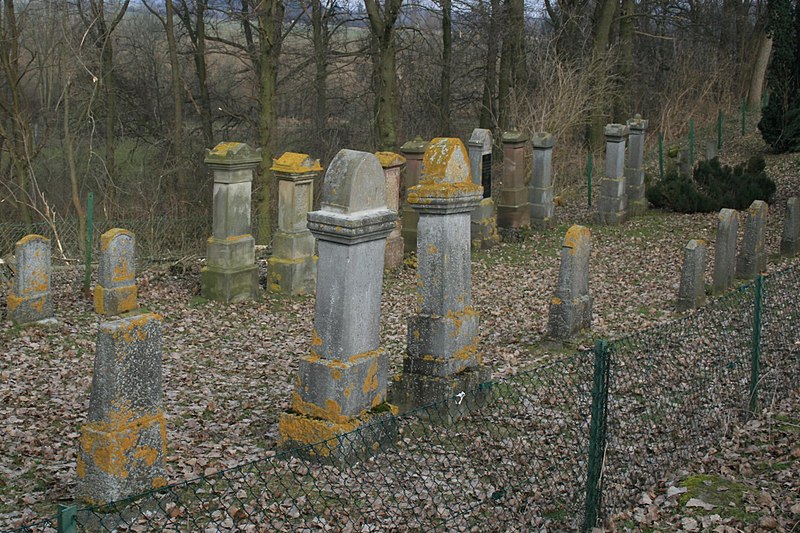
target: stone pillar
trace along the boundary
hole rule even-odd
[[[628,151],[627,164],[625,168],[627,203],[628,201],[628,213],[633,216],[640,215],[646,212],[648,205],[645,195],[645,185],[643,163],[644,155],[645,137],[648,121],[643,119],[637,114],[634,118],[627,121],[629,131],[628,140]]]
[[[30,234],[21,239],[15,244],[16,271],[11,288],[7,298],[7,317],[18,325],[43,321],[51,319],[53,315],[53,303],[50,285],[51,279],[51,259],[50,240],[40,235]]]
[[[233,302],[256,298],[258,294],[258,269],[255,263],[254,239],[250,233],[251,184],[254,170],[262,160],[261,153],[242,143],[228,142],[219,144],[206,155],[205,162],[213,172],[214,178],[213,201],[213,232],[207,243],[207,265],[201,270],[201,293],[205,298],[227,302]]]
[[[716,236],[712,289],[715,294],[721,293],[728,289],[733,283],[734,279],[736,259],[736,253],[739,218],[737,211],[725,208],[719,212]]]
[[[525,182],[525,152],[528,141],[528,137],[522,132],[514,130],[503,133],[502,142],[504,157],[503,161],[502,182],[497,208],[497,224],[499,228],[508,229],[517,229],[530,224],[530,205],[528,199],[528,193]]]
[[[406,163],[406,158],[394,152],[376,152],[375,154],[383,168],[385,179],[386,203],[389,210],[399,213],[400,207],[400,199],[401,177],[403,167]],[[395,227],[387,238],[385,254],[385,269],[392,269],[400,267],[403,263],[404,243],[400,218],[395,221]]]
[[[768,213],[768,207],[765,201],[755,200],[748,209],[746,214],[744,236],[741,248],[737,257],[736,270],[736,277],[742,279],[755,279],[759,273],[766,271],[767,263],[767,257],[765,248],[766,232],[766,221]]]
[[[532,137],[533,153],[533,160],[532,171],[529,189],[529,196],[531,219],[531,227],[540,229],[544,229],[552,226],[554,222],[553,216],[554,212],[552,175],[552,151],[556,140],[551,134],[544,132],[538,132]]]
[[[478,206],[471,214],[470,235],[473,249],[489,249],[500,241],[497,231],[495,206],[491,193],[492,182],[493,142],[491,131],[487,129],[475,128],[468,142],[468,148],[472,182],[483,187],[483,198]]]
[[[301,359],[290,411],[282,415],[279,422],[280,446],[288,448],[310,445],[353,430],[375,418],[375,409],[385,402],[388,367],[387,355],[380,349],[380,308],[386,239],[395,226],[396,214],[386,208],[384,172],[374,154],[342,149],[330,164],[322,185],[322,202],[320,210],[308,213],[308,227],[318,240],[319,259],[313,336],[309,354]],[[341,458],[368,453],[373,443],[369,441],[369,429],[352,441],[331,442],[307,449],[308,456]]]
[[[716,140],[706,140],[705,145],[705,160],[710,161],[718,157],[718,148]]]
[[[557,288],[555,294],[550,303],[549,316],[549,332],[552,337],[560,339],[567,339],[577,334],[582,330],[591,329],[593,300],[589,291],[589,265],[591,242],[590,230],[584,226],[574,225],[568,229],[563,242],[561,253],[561,261]]]
[[[403,372],[393,383],[391,402],[404,410],[451,397],[461,391],[472,389],[489,378],[489,371],[482,366],[482,357],[478,347],[478,332],[479,316],[471,302],[470,227],[470,212],[479,204],[483,189],[471,180],[468,154],[460,140],[451,138],[433,139],[426,151],[420,184],[409,191],[408,202],[420,213],[417,275],[418,305],[416,314],[409,319],[406,356],[403,363]]]
[[[99,324],[91,396],[87,420],[81,428],[77,460],[78,494],[83,501],[92,504],[108,503],[165,485],[166,425],[163,407],[162,372],[161,316],[148,313],[130,316]]]
[[[705,303],[705,293],[704,276],[706,265],[706,242],[703,240],[696,240],[692,239],[686,246],[684,252],[684,260],[681,274],[681,278],[676,308],[679,312],[697,308],[701,306]]]
[[[689,147],[684,147],[679,149],[678,154],[678,171],[680,175],[686,178],[692,178],[693,171],[693,167],[689,157]]]
[[[313,208],[314,190],[314,182],[322,168],[318,161],[305,154],[286,152],[280,158],[274,159],[272,168],[278,185],[278,227],[273,237],[272,254],[268,261],[268,287],[270,291],[295,295],[314,293],[316,280],[317,259],[315,255],[315,239],[307,228],[306,215]]]
[[[109,316],[121,314],[138,308],[137,293],[137,286],[135,282],[135,235],[126,229],[114,228],[101,235],[100,242],[98,277],[98,282],[94,290],[94,305],[96,313]]]
[[[407,191],[418,184],[422,166],[422,159],[428,142],[418,137],[401,145],[400,152],[406,159],[406,165],[401,177],[401,188],[400,193],[401,209],[400,213],[401,231],[404,242],[404,253],[416,252],[417,247],[417,226],[419,215],[407,202]]]
[[[619,124],[608,124],[605,128],[606,148],[605,175],[600,184],[600,195],[597,204],[596,221],[601,224],[613,225],[622,223],[625,218],[627,203],[624,169],[625,159],[625,143],[628,132],[627,126]]]
[[[786,216],[780,246],[782,255],[791,256],[797,254],[800,250],[800,198],[796,197],[792,197],[787,200],[787,207]]]

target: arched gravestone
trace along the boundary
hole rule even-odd
[[[568,338],[578,333],[582,330],[591,328],[593,301],[589,289],[589,265],[591,246],[591,234],[588,228],[578,225],[573,225],[568,230],[563,241],[557,289],[550,303],[549,316],[549,332],[552,337],[562,339]]]
[[[537,132],[532,136],[533,156],[532,173],[529,188],[529,196],[531,220],[531,228],[544,229],[550,227],[554,224],[554,210],[552,168],[552,155],[555,139],[552,135],[546,132]]]
[[[483,198],[471,215],[471,241],[474,249],[488,249],[499,242],[499,236],[497,232],[495,206],[492,196],[492,159],[493,139],[490,129],[475,128],[468,142],[468,148],[472,182],[483,187]]]
[[[138,308],[137,293],[137,286],[135,280],[135,235],[126,229],[114,228],[101,235],[98,274],[98,282],[94,290],[94,304],[95,310],[98,314],[110,316],[120,314]]]
[[[386,201],[388,209],[399,213],[400,209],[401,179],[402,170],[406,164],[406,158],[399,154],[392,152],[377,152],[375,153],[384,171],[386,191]],[[385,255],[385,269],[393,269],[403,265],[404,245],[401,221],[399,216],[394,227],[387,239]]]
[[[403,144],[400,149],[400,153],[406,160],[406,164],[401,176],[400,199],[401,204],[400,211],[401,232],[404,242],[404,253],[416,252],[417,240],[417,225],[419,214],[407,203],[407,191],[418,183],[421,170],[423,155],[429,142],[418,137]]]
[[[754,200],[746,212],[744,235],[737,258],[736,269],[736,277],[742,279],[755,279],[759,273],[764,272],[767,266],[766,243],[766,223],[768,212],[768,204],[761,200]]]
[[[15,255],[17,266],[11,289],[7,299],[8,318],[17,324],[24,324],[42,321],[53,317],[53,305],[51,289],[51,259],[50,240],[40,235],[31,234],[24,237],[15,244]]]

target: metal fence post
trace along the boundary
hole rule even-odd
[[[592,394],[591,417],[586,488],[585,512],[582,532],[588,532],[593,528],[597,521],[600,511],[600,505],[602,497],[602,469],[604,460],[606,441],[606,434],[609,364],[609,350],[605,340],[597,340],[594,352],[594,370]]]
[[[74,506],[58,505],[57,524],[57,533],[77,533],[77,526],[76,517],[77,507],[73,505]]]
[[[756,279],[755,284],[754,309],[753,322],[752,345],[750,390],[749,407],[749,412],[754,414],[757,404],[758,383],[760,376],[761,335],[762,331],[763,299],[763,275],[759,275]]]

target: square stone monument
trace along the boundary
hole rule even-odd
[[[768,206],[766,202],[759,200],[754,200],[746,212],[743,241],[737,257],[736,270],[736,277],[740,279],[754,279],[762,272],[766,271],[767,265],[766,242],[766,223],[768,212]]]
[[[138,308],[137,287],[135,280],[135,235],[126,229],[114,228],[101,235],[100,242],[98,277],[98,282],[94,290],[94,305],[96,313],[109,316],[118,315]]]
[[[401,207],[400,214],[401,232],[404,242],[404,253],[416,252],[417,240],[417,224],[419,215],[406,201],[407,191],[418,183],[421,170],[423,155],[429,142],[417,137],[403,144],[400,149],[402,156],[406,158],[406,164],[401,176],[401,184],[400,195]]]
[[[627,204],[626,184],[624,167],[625,161],[626,138],[628,134],[627,126],[620,124],[608,124],[605,128],[606,148],[605,175],[600,184],[600,194],[595,215],[596,222],[600,224],[613,225],[622,223],[625,219]]]
[[[637,114],[634,118],[627,121],[628,130],[629,128],[627,163],[625,167],[626,189],[629,215],[634,216],[643,214],[647,211],[648,203],[645,194],[645,178],[643,166],[645,137],[648,121]]]
[[[531,219],[530,223],[532,228],[543,229],[551,227],[554,223],[554,211],[552,169],[552,155],[555,139],[551,134],[544,132],[537,132],[532,136],[533,154],[532,172],[529,189],[529,195]]]
[[[495,205],[491,195],[492,179],[492,159],[493,139],[490,129],[475,128],[468,142],[469,158],[473,183],[483,186],[483,198],[478,206],[471,214],[471,236],[473,249],[489,249],[500,241],[497,231]]]
[[[502,182],[497,208],[497,227],[504,229],[516,229],[530,225],[530,212],[529,195],[525,181],[525,154],[528,144],[528,136],[522,132],[514,130],[503,133],[502,142],[504,157],[503,161]]]
[[[53,305],[51,289],[51,259],[50,240],[40,235],[32,234],[21,238],[15,245],[16,271],[7,300],[8,318],[19,325],[50,320],[53,316]]]
[[[381,164],[385,175],[387,208],[399,213],[400,207],[401,176],[403,167],[406,163],[406,158],[399,154],[392,152],[376,152],[375,154]],[[385,269],[391,269],[399,268],[403,263],[404,245],[401,222],[399,216],[394,228],[387,238],[385,257]]]
[[[735,272],[739,216],[737,210],[723,208],[718,215],[715,248],[712,289],[715,294],[720,294],[729,288],[733,283],[735,276]]]
[[[684,260],[681,275],[681,279],[679,287],[678,299],[676,305],[677,311],[685,311],[697,308],[701,306],[705,303],[705,291],[704,276],[706,265],[707,248],[704,240],[696,240],[692,239],[686,246],[684,252]]]
[[[780,245],[781,253],[786,256],[792,256],[800,252],[800,198],[796,197],[792,197],[787,200],[787,206],[786,215]]]

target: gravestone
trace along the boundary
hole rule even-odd
[[[406,159],[406,165],[401,175],[401,188],[400,193],[401,207],[400,214],[401,232],[404,242],[404,253],[415,252],[417,247],[417,224],[419,215],[407,202],[407,191],[418,183],[422,165],[423,154],[429,142],[417,137],[401,146],[400,152]]]
[[[692,162],[690,161],[689,152],[690,152],[688,147],[684,147],[679,149],[678,154],[678,171],[681,176],[687,178],[692,178],[693,168]]]
[[[684,260],[681,274],[681,278],[676,306],[678,311],[684,311],[697,308],[701,306],[705,303],[705,293],[704,276],[706,265],[707,250],[705,241],[692,239],[686,246],[684,252]]]
[[[269,291],[295,295],[313,293],[316,281],[317,260],[315,254],[315,239],[307,228],[306,215],[313,208],[314,190],[314,182],[322,168],[318,161],[305,154],[286,152],[279,158],[273,160],[272,170],[278,185],[278,227],[273,238],[272,254],[268,261],[268,287]]]
[[[490,129],[475,128],[468,142],[469,159],[473,183],[483,186],[483,198],[480,203],[471,214],[471,230],[472,248],[477,249],[489,249],[500,241],[497,231],[495,205],[491,196],[492,178],[492,157],[493,139]]]
[[[115,501],[166,485],[165,470],[166,448],[166,421],[163,407],[161,317],[148,313],[129,316],[100,324],[97,335],[96,352],[88,417],[81,428],[77,460],[78,496],[88,504],[100,504]]]
[[[733,283],[735,275],[736,254],[739,217],[736,210],[724,208],[719,212],[716,236],[712,289],[715,294],[721,293],[728,289]]]
[[[530,225],[530,210],[529,195],[525,181],[525,153],[528,142],[528,135],[516,130],[504,132],[501,140],[504,154],[502,173],[502,183],[497,208],[497,227],[505,229],[516,229]]]
[[[647,211],[648,203],[645,196],[645,179],[643,166],[645,138],[648,121],[643,119],[637,114],[634,118],[627,121],[627,125],[629,130],[627,163],[625,169],[626,183],[625,187],[627,196],[628,213],[633,216],[640,215]]]
[[[293,448],[314,444],[368,425],[355,440],[340,440],[306,448],[304,454],[315,458],[344,459],[368,455],[379,448],[384,440],[392,438],[381,424],[370,426],[380,415],[376,414],[385,403],[388,367],[387,354],[380,349],[380,308],[386,239],[395,226],[396,214],[387,208],[384,172],[378,159],[369,153],[342,149],[330,164],[323,181],[320,210],[308,213],[308,227],[318,240],[319,257],[314,326],[309,354],[301,358],[290,411],[282,415],[279,422],[280,447]]]
[[[258,297],[258,269],[255,263],[254,239],[250,233],[251,187],[254,169],[262,162],[262,154],[243,143],[227,142],[219,144],[206,155],[205,162],[212,171],[214,177],[213,200],[213,224],[212,235],[207,241],[207,263],[201,272],[201,295],[206,298],[226,302],[235,302]]]
[[[755,200],[748,209],[745,216],[744,238],[737,257],[736,270],[736,277],[742,279],[755,279],[762,272],[766,271],[767,263],[767,258],[765,246],[766,234],[766,221],[768,213],[768,207],[765,201]]]
[[[126,229],[114,228],[101,235],[98,274],[98,282],[94,290],[94,307],[96,313],[109,316],[118,315],[138,308],[137,293],[137,286],[135,280],[135,235]]]
[[[800,250],[800,198],[796,197],[792,197],[787,200],[787,207],[786,216],[780,246],[782,255],[791,256],[797,254]]]
[[[605,128],[606,148],[605,175],[600,184],[600,194],[595,215],[596,222],[602,224],[613,225],[622,223],[625,219],[627,204],[626,186],[624,169],[625,161],[625,143],[628,132],[626,125],[616,124],[607,124]]]
[[[718,157],[718,148],[716,140],[706,140],[705,145],[705,160],[710,161]]]
[[[451,397],[462,391],[472,390],[489,377],[488,369],[482,366],[482,356],[478,346],[479,314],[472,305],[471,295],[470,234],[470,213],[481,201],[482,187],[471,180],[468,153],[459,139],[439,138],[432,140],[426,151],[420,184],[409,191],[408,202],[419,212],[417,285],[418,291],[416,314],[408,320],[407,351],[403,363],[403,373],[393,380],[390,402],[405,410]]]
[[[544,132],[537,132],[532,136],[533,156],[532,173],[529,188],[529,198],[531,219],[530,223],[532,228],[544,229],[552,226],[554,222],[553,216],[554,212],[552,170],[552,153],[555,139],[551,134]]]
[[[560,339],[567,339],[577,334],[582,330],[587,330],[591,328],[593,300],[589,291],[589,265],[591,246],[591,234],[588,228],[578,225],[573,225],[568,230],[564,239],[561,251],[561,259],[557,289],[550,303],[549,314],[549,332],[552,337]]]
[[[7,300],[7,317],[18,325],[51,320],[53,315],[53,305],[51,289],[51,259],[50,240],[40,235],[31,234],[24,237],[15,244],[16,271]]]
[[[386,193],[386,201],[388,209],[395,212],[400,212],[400,195],[402,170],[407,161],[402,155],[391,152],[376,152],[375,154],[384,170]],[[395,269],[403,265],[404,245],[401,222],[399,216],[395,223],[395,227],[387,238],[385,254],[385,269]]]

